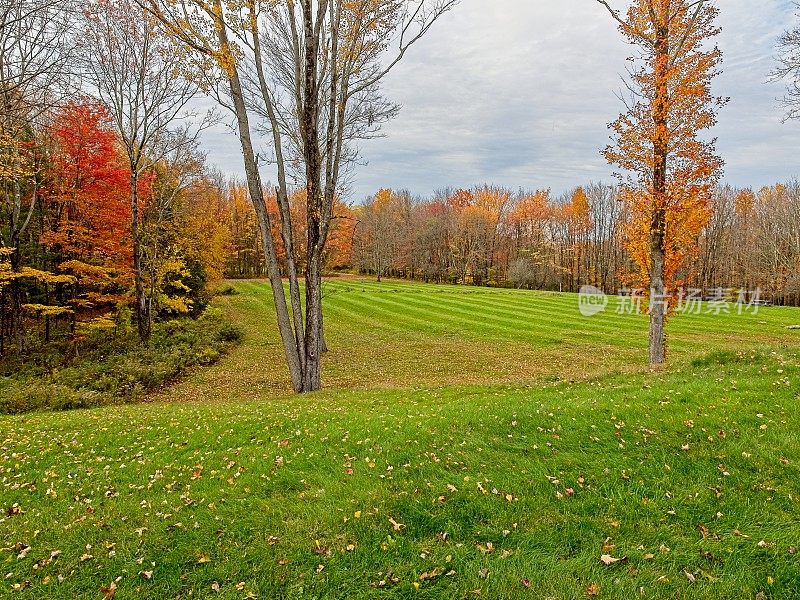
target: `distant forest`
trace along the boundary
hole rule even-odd
[[[594,285],[609,293],[636,286],[636,266],[624,243],[630,218],[615,186],[593,183],[556,197],[548,191],[520,192],[493,186],[482,186],[467,190],[444,190],[427,199],[406,192],[383,189],[363,204],[350,207],[338,205],[327,261],[328,270],[353,270],[363,274],[440,283],[511,287],[574,292],[584,285]],[[754,291],[760,288],[762,300],[781,305],[800,305],[800,183],[794,182],[754,190],[720,186],[713,193],[708,223],[700,232],[693,255],[677,275],[682,287],[701,290],[704,295],[718,295],[720,290],[735,298],[739,290]],[[227,276],[242,278],[265,276],[265,264],[255,214],[243,195],[229,206],[233,245],[227,264]],[[292,203],[297,212],[301,211],[303,199],[297,194]],[[298,264],[302,264],[302,249],[298,249]]]

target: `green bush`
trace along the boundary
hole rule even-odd
[[[7,357],[1,368],[6,377],[0,378],[0,413],[20,413],[38,410],[64,410],[138,401],[143,399],[146,394],[175,381],[194,367],[213,364],[241,339],[242,334],[235,326],[223,319],[220,311],[209,308],[197,319],[170,320],[156,324],[149,347],[140,345],[134,336],[110,336],[102,340],[94,340],[88,349],[83,349],[78,359],[67,347],[57,354],[53,348],[23,358],[16,356]]]
[[[216,293],[216,295],[221,296],[232,296],[239,295],[239,292],[235,288],[235,287],[229,284],[226,284],[219,289]]]

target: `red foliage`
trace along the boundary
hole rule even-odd
[[[86,99],[66,105],[57,116],[51,132],[56,147],[53,153],[51,177],[53,185],[50,200],[53,222],[49,230],[42,238],[42,243],[61,252],[64,256],[97,266],[102,266],[120,271],[130,271],[132,261],[130,249],[126,243],[130,220],[129,190],[130,172],[120,152],[105,108],[96,102]]]

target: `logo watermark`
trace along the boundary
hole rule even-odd
[[[586,317],[590,317],[595,316],[605,311],[609,303],[609,296],[600,289],[593,286],[588,285],[581,287],[579,295],[579,309],[582,315]]]
[[[699,315],[703,314],[719,316],[724,314],[757,315],[761,307],[769,304],[762,300],[761,288],[751,290],[732,288],[716,288],[709,290],[705,296],[700,288],[681,289],[676,295],[659,295],[651,291],[649,303],[650,308],[656,303],[662,304],[667,311],[674,305],[674,313]],[[611,303],[611,297],[595,286],[586,285],[581,288],[579,294],[579,312],[585,317],[593,317],[605,312]],[[642,305],[647,299],[646,290],[642,288],[634,289],[623,288],[618,292],[614,306],[615,313],[619,315],[630,315],[642,313]]]

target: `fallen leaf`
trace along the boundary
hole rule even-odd
[[[115,596],[117,589],[116,583],[112,581],[108,586],[102,587],[100,591],[103,594],[104,600],[111,600]]]
[[[319,540],[315,540],[314,553],[320,556],[329,556],[333,553],[331,551],[328,547],[321,545]]]
[[[400,532],[401,530],[405,528],[405,524],[399,523],[392,518],[390,516],[389,521],[393,527],[394,531]]]
[[[430,580],[438,577],[443,574],[443,570],[439,568],[435,568],[429,572],[424,572],[419,576],[419,580],[422,581]]]
[[[618,563],[624,562],[628,560],[627,557],[615,558],[608,554],[603,554],[600,559],[604,565],[609,566]]]

